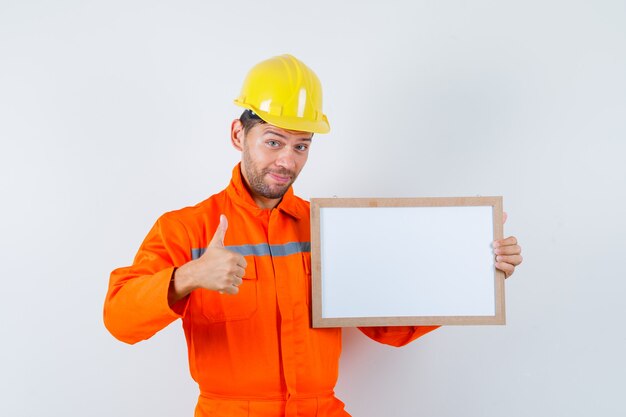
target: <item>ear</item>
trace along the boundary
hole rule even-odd
[[[243,125],[239,119],[234,119],[231,125],[231,142],[234,148],[239,151],[243,151],[244,137],[244,132]]]

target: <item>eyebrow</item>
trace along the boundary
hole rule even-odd
[[[281,133],[272,129],[268,129],[262,134],[272,134],[278,136],[283,139],[287,139],[287,137]],[[312,138],[308,137],[310,138],[299,138],[295,139],[298,140],[310,142],[312,141]]]

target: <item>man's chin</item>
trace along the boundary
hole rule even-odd
[[[277,199],[282,198],[286,193],[288,189],[288,186],[287,188],[275,191],[273,190],[269,193],[270,197],[267,198]]]
[[[291,185],[291,183],[288,184],[283,186],[279,186],[267,187],[266,191],[267,192],[263,193],[264,197],[272,199],[278,199],[283,197],[286,192],[287,192]]]

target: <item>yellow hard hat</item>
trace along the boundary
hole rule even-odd
[[[261,119],[268,123],[284,129],[318,133],[326,133],[331,130],[326,116],[322,111],[322,88],[319,80],[315,73],[302,62],[289,54],[274,57],[259,63],[250,70],[245,79],[239,97],[234,100],[235,104],[250,110],[257,114]]]

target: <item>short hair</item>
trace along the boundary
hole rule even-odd
[[[248,131],[258,124],[267,123],[263,120],[255,113],[252,110],[246,109],[241,115],[239,119],[243,126],[244,135],[248,133]]]
[[[263,124],[267,123],[256,114],[252,110],[246,109],[241,115],[239,119],[243,127],[244,135],[246,135],[250,129],[259,124]],[[311,132],[311,138],[313,137],[314,133]]]

